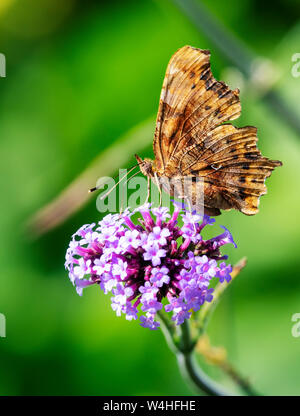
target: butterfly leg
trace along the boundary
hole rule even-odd
[[[155,171],[154,173],[155,181],[159,191],[159,206],[163,205],[162,204],[162,191],[159,181],[158,177]]]
[[[192,209],[191,202],[189,198],[190,197],[188,197],[184,195],[181,196],[182,199],[187,201],[187,204],[190,212],[192,215]],[[195,234],[195,236],[197,232],[196,227],[194,222],[193,221],[193,226]]]
[[[150,193],[150,182],[151,180],[149,176],[147,176],[147,193],[146,198],[144,204],[145,204],[149,201]]]

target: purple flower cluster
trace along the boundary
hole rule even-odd
[[[166,312],[172,311],[172,319],[178,326],[191,317],[192,311],[197,311],[205,301],[210,302],[213,298],[213,289],[208,287],[212,278],[216,277],[221,282],[230,281],[232,268],[223,261],[218,265],[218,260],[226,260],[228,256],[221,256],[220,247],[228,243],[235,244],[229,231],[223,226],[224,232],[216,237],[206,240],[202,239],[201,232],[205,226],[213,224],[215,220],[209,217],[185,211],[180,215],[183,225],[179,227],[178,220],[180,210],[176,206],[172,216],[166,207],[152,208],[149,203],[131,212],[127,209],[124,213],[105,216],[98,224],[84,225],[73,236],[66,254],[65,266],[69,273],[70,279],[75,286],[78,294],[82,295],[82,289],[90,285],[99,284],[105,294],[112,292],[112,308],[119,317],[123,312],[128,320],[137,319],[139,306],[141,311],[140,322],[143,327],[157,329],[160,323],[155,320],[156,313],[164,308]],[[136,222],[132,221],[135,215],[139,216]]]

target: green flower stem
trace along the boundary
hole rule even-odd
[[[180,326],[181,333],[180,344],[180,349],[178,350],[176,355],[178,364],[183,377],[190,386],[197,392],[201,394],[206,393],[207,395],[218,396],[227,396],[231,394],[225,390],[207,376],[197,364],[193,356],[194,342],[191,340],[189,323],[187,320]]]
[[[195,344],[192,340],[190,334],[189,322],[185,321],[180,327],[180,335],[177,342],[175,335],[175,330],[161,311],[159,315],[162,330],[164,334],[169,347],[175,353],[179,367],[183,377],[186,381],[197,393],[201,394],[205,393],[209,395],[218,396],[228,396],[230,394],[224,390],[214,382],[197,366],[193,356],[193,351]]]
[[[198,365],[194,359],[193,352],[197,342],[191,335],[189,320],[185,322],[176,329],[162,311],[158,312],[162,330],[169,347],[176,355],[178,364],[183,377],[187,382],[197,393],[201,394],[205,393],[209,395],[218,396],[227,396],[231,394],[225,390],[207,376]],[[219,283],[215,288],[213,301],[209,303],[205,303],[198,314],[196,322],[197,326],[198,337],[204,334],[209,319],[222,295],[228,286],[223,283]],[[220,368],[248,395],[255,396],[257,394],[249,384],[247,380],[243,379],[231,365],[225,363]],[[235,265],[231,274],[232,278],[231,283],[234,279],[246,265],[246,258],[243,258]]]

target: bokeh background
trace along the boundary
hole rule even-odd
[[[171,395],[192,394],[180,376],[173,354],[168,349],[160,331],[150,331],[116,316],[110,307],[109,296],[104,296],[97,287],[87,289],[82,298],[78,297],[64,270],[64,255],[70,236],[80,225],[100,219],[93,197],[54,228],[37,236],[39,225],[31,218],[90,166],[95,157],[104,162],[93,170],[90,187],[105,168],[110,176],[118,160],[116,149],[123,151],[130,133],[140,128],[148,134],[140,156],[152,156],[151,142],[161,86],[167,62],[176,49],[187,44],[211,50],[213,75],[241,89],[242,115],[235,125],[257,125],[259,133],[259,148],[270,158],[283,160],[284,166],[276,170],[268,181],[268,195],[262,197],[259,215],[247,217],[237,212],[224,213],[217,221],[231,230],[238,244],[238,249],[226,249],[233,263],[247,255],[248,265],[225,295],[208,328],[213,345],[225,345],[231,362],[262,394],[295,395],[300,394],[300,338],[291,337],[292,315],[300,311],[299,245],[300,225],[299,170],[300,132],[264,99],[264,88],[245,78],[235,65],[229,61],[205,32],[196,28],[172,0],[85,1],[73,0],[0,0],[0,52],[6,55],[8,76],[0,79],[1,235],[0,311],[7,318],[7,338],[0,338],[0,395]],[[300,52],[300,9],[298,0],[273,0],[271,8],[257,0],[216,0],[212,3],[206,0],[202,2],[221,25],[257,55],[269,59],[275,69],[274,88],[295,115],[300,118],[300,79],[292,76],[292,55]],[[57,221],[75,204],[81,205],[82,187],[84,196],[88,187],[85,182],[73,198],[66,201],[61,212],[54,212]],[[217,380],[230,387],[230,381],[217,369],[203,363],[204,369]],[[123,169],[134,164],[133,152],[127,155],[125,150]]]

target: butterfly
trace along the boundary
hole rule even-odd
[[[196,206],[203,209],[205,214],[213,216],[220,215],[222,210],[236,209],[247,215],[257,214],[260,196],[267,193],[265,179],[270,176],[275,167],[281,166],[282,162],[263,157],[257,146],[257,130],[253,125],[240,128],[224,123],[240,117],[241,107],[238,89],[232,90],[223,82],[214,79],[210,66],[210,51],[188,46],[184,46],[171,57],[166,72],[161,93],[153,145],[155,160],[147,159],[142,160],[139,156],[135,155],[140,167],[141,172],[149,178],[172,178],[175,184],[168,192],[173,195],[177,186],[181,185],[185,178],[191,179],[189,191],[184,195],[193,202],[200,189],[196,179],[201,179],[203,196],[202,207]]]

